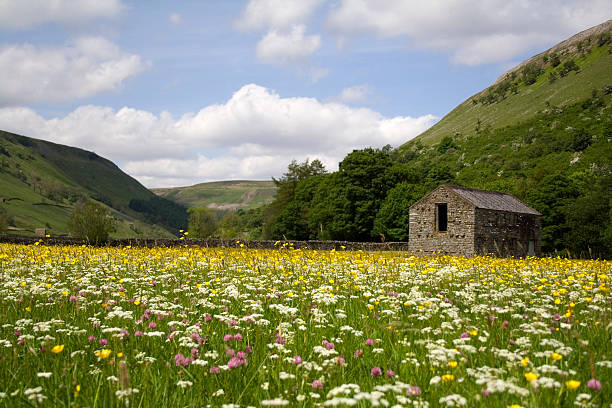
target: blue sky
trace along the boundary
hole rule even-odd
[[[611,1],[479,1],[457,0],[420,2],[395,0],[243,0],[176,1],[80,0],[2,0],[0,10],[0,129],[92,150],[110,159],[148,187],[188,185],[205,181],[236,179],[267,179],[281,175],[290,161],[320,158],[330,171],[336,169],[338,161],[355,148],[397,146],[421,133],[469,96],[490,85],[503,72],[523,60],[584,29],[608,20],[612,14]]]

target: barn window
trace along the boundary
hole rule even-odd
[[[436,206],[436,223],[437,231],[443,232],[447,231],[448,215],[448,210],[447,203],[437,203]]]

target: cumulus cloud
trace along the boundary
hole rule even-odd
[[[342,102],[352,104],[365,103],[367,100],[367,96],[370,92],[370,87],[367,85],[357,85],[349,87],[343,89],[337,99]]]
[[[588,27],[601,23],[612,15],[612,3],[605,0],[562,0],[552,4],[547,1],[514,1],[496,0],[480,2],[465,0],[410,2],[387,0],[343,0],[330,11],[327,20],[328,26],[344,40],[357,35],[374,35],[382,38],[400,36],[407,36],[415,45],[448,53],[455,63],[470,65],[506,61],[527,50],[552,44]]]
[[[0,28],[6,30],[20,30],[29,29],[42,24],[52,22],[66,24],[82,24],[87,21],[99,18],[112,18],[118,16],[124,8],[120,0],[48,0],[0,0]]]
[[[29,44],[3,46],[0,50],[0,106],[24,104],[34,104],[42,102],[60,102],[89,97],[103,92],[117,90],[126,78],[136,75],[148,66],[138,55],[122,52],[117,45],[101,37],[84,37],[75,40],[71,43],[61,47],[50,47],[36,46]]]
[[[304,59],[308,57],[321,47],[321,39],[319,35],[305,35],[306,26],[302,25],[297,25],[292,28],[290,33],[286,34],[273,30],[267,33],[259,42],[256,49],[256,55],[260,61],[268,63],[283,63],[296,62]]]
[[[306,24],[316,9],[325,0],[250,0],[242,14],[235,24],[236,28],[243,31],[262,30],[268,30],[258,43],[256,49],[257,58],[263,63],[279,63],[284,64],[288,63],[303,62],[321,47],[321,35],[305,35],[306,29]],[[315,83],[320,77],[321,69],[311,68],[309,76]]]
[[[235,26],[241,30],[257,30],[273,28],[278,30],[289,29],[295,25],[303,23],[310,18],[314,11],[324,0],[250,0],[241,16],[236,22]]]
[[[316,99],[302,97],[284,98],[269,89],[253,84],[242,86],[226,103],[208,106],[195,113],[188,113],[176,118],[166,112],[156,115],[150,112],[128,108],[116,110],[107,107],[82,106],[62,118],[45,119],[29,108],[0,108],[0,128],[10,131],[91,150],[116,162],[130,174],[151,187],[186,185],[204,181],[238,179],[265,179],[282,174],[291,159],[301,160],[319,158],[333,171],[341,159],[351,150],[369,146],[400,145],[430,127],[438,119],[430,114],[414,118],[409,116],[388,118],[370,109],[350,107],[337,102],[322,102]]]

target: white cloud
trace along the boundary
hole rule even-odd
[[[274,29],[267,33],[259,42],[256,49],[256,55],[260,61],[268,63],[288,63],[301,61],[307,58],[320,48],[321,44],[321,39],[319,35],[304,35],[306,28],[304,25],[297,25],[292,28],[290,33],[286,34],[279,32]]]
[[[374,35],[382,38],[400,36],[407,36],[415,45],[448,53],[456,63],[471,65],[494,62],[506,61],[527,50],[553,44],[579,31],[603,22],[612,15],[612,3],[606,0],[564,0],[552,3],[544,0],[521,1],[494,0],[477,2],[465,0],[415,2],[388,0],[342,0],[328,15],[328,26],[338,34],[342,44],[349,37],[361,35]]]
[[[62,118],[45,119],[29,108],[0,108],[0,129],[92,150],[116,162],[128,172],[150,187],[185,185],[204,181],[238,179],[268,179],[282,174],[291,159],[301,160],[319,158],[332,170],[345,155],[354,149],[370,146],[400,145],[425,130],[436,121],[434,116],[388,118],[370,109],[349,107],[343,104],[302,97],[283,98],[274,92],[258,85],[250,84],[242,87],[224,104],[210,105],[195,113],[189,113],[176,118],[165,112],[157,115],[144,111],[126,108],[116,111],[109,107],[82,106]]]
[[[242,15],[236,22],[236,27],[241,30],[257,30],[273,28],[276,29],[289,29],[294,25],[303,23],[310,18],[315,9],[325,0],[250,0]]]
[[[172,13],[169,17],[169,21],[174,25],[180,25],[183,21],[182,16],[178,13]]]
[[[321,36],[317,34],[313,35],[305,35],[306,29],[305,23],[309,20],[314,12],[325,0],[250,0],[239,19],[235,22],[235,27],[239,30],[247,31],[258,30],[267,30],[266,34],[261,38],[256,47],[256,56],[262,63],[277,63],[281,64],[303,62],[321,47]],[[323,76],[327,74],[327,70],[311,67],[307,75],[314,83]],[[303,72],[303,68],[297,71]]]
[[[143,71],[147,66],[138,55],[122,52],[117,45],[101,37],[82,37],[63,47],[41,47],[28,44],[3,46],[0,51],[0,106],[24,104],[33,104],[43,102],[63,102],[92,96],[100,93],[119,89],[125,79]]]
[[[367,96],[370,92],[370,87],[367,85],[357,85],[349,87],[343,89],[337,99],[342,102],[352,104],[364,104],[367,100]]]
[[[124,8],[120,0],[4,0],[0,0],[0,28],[6,30],[20,30],[29,29],[41,24],[52,22],[74,24],[82,24],[90,20],[100,18],[112,18],[118,16]]]

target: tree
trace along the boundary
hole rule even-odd
[[[283,228],[277,225],[279,216],[282,214],[288,215],[286,207],[294,200],[298,184],[303,181],[318,175],[326,174],[325,167],[317,158],[310,163],[308,159],[301,164],[294,160],[289,164],[287,172],[279,179],[272,178],[277,188],[277,192],[274,200],[267,208],[264,217],[263,234],[264,238],[268,239],[272,238],[279,239],[286,235],[281,231],[279,235],[279,231]]]
[[[211,210],[206,208],[192,208],[188,210],[189,216],[189,232],[193,238],[208,238],[213,235],[217,228],[217,222],[216,218]]]
[[[228,211],[222,218],[219,223],[216,235],[220,238],[225,239],[233,239],[242,238],[243,232],[243,227],[241,218],[239,214],[235,211]]]
[[[591,182],[585,194],[571,201],[568,205],[566,217],[568,228],[565,234],[566,246],[577,256],[583,257],[588,256],[600,257],[608,259],[612,256],[612,243],[609,235],[612,229],[610,225],[612,210],[612,174],[606,174]]]
[[[72,235],[77,238],[85,239],[91,244],[96,245],[100,245],[104,243],[108,240],[109,234],[116,230],[116,221],[108,209],[92,201],[88,201],[77,205],[71,215],[68,225]]]
[[[425,189],[422,185],[405,183],[401,183],[390,190],[386,198],[383,202],[376,216],[374,223],[374,235],[378,234],[379,236],[387,241],[408,241],[409,235],[409,207],[426,193]]]
[[[542,249],[544,253],[563,249],[568,247],[565,237],[569,230],[567,219],[568,208],[574,200],[579,197],[580,192],[575,182],[562,173],[554,173],[546,176],[541,180],[538,187],[530,190],[527,194],[526,200],[528,204],[542,213]]]

